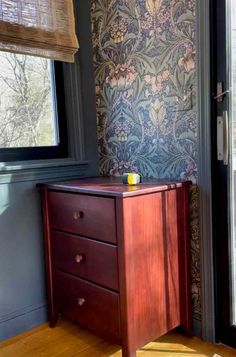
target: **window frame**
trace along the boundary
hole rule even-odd
[[[0,162],[0,184],[5,184],[35,180],[38,182],[41,180],[56,180],[64,178],[68,179],[75,177],[89,177],[99,175],[98,143],[97,138],[96,107],[95,87],[93,55],[90,9],[90,3],[83,0],[75,0],[74,4],[77,34],[80,41],[80,50],[75,56],[75,63],[61,63],[63,68],[63,72],[65,99],[65,105],[67,121],[68,147],[68,157],[55,159],[14,161],[4,161]]]
[[[67,120],[67,116],[65,102],[64,78],[63,69],[63,63],[55,61],[53,63],[55,81],[51,84],[56,86],[53,89],[56,101],[56,111],[58,130],[58,137],[59,141],[58,145],[52,146],[23,147],[11,148],[0,148],[0,162],[22,162],[30,160],[45,160],[67,158],[69,153],[68,150],[68,139]]]

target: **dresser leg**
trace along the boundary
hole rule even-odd
[[[49,312],[49,327],[51,328],[55,327],[56,324],[58,319],[58,315],[57,311],[52,311],[54,312]]]
[[[193,335],[193,331],[192,320],[188,320],[190,321],[185,321],[185,322],[181,324],[180,328],[180,332],[183,332],[186,336],[191,337]]]
[[[136,351],[132,351],[128,348],[124,347],[122,347],[122,357],[136,357]]]

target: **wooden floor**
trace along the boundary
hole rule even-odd
[[[110,356],[117,357],[121,357],[121,352],[120,347],[110,344],[80,328],[76,325],[68,321],[61,320],[55,328],[51,329],[45,324],[13,338],[0,343],[0,357],[35,357],[39,356],[48,357],[106,357]],[[176,332],[172,332],[147,345],[138,352],[136,356],[149,357],[211,357],[215,354],[225,357],[236,357],[236,350],[231,349],[221,345],[214,345],[206,343],[197,338],[188,338],[181,335]]]

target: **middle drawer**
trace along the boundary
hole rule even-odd
[[[119,291],[118,277],[117,247],[106,243],[99,242],[73,235],[52,230],[51,234],[52,242],[52,255],[53,265],[57,268],[88,280],[95,283],[114,290]]]

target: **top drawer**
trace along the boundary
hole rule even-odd
[[[106,198],[59,192],[49,191],[48,198],[49,205],[50,223],[53,228],[59,229],[64,231],[82,235],[111,243],[116,243],[116,231],[115,212],[114,199]]]

